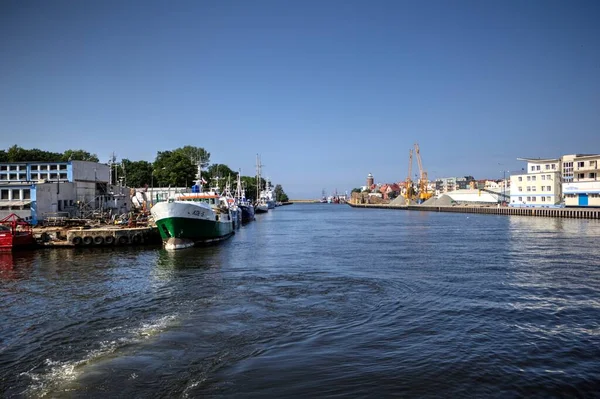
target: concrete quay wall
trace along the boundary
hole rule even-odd
[[[416,211],[444,212],[465,213],[491,214],[500,215],[534,216],[541,217],[568,218],[593,219],[600,219],[600,208],[529,208],[497,207],[451,206],[442,207],[430,206],[395,206],[387,204],[349,204],[350,206],[358,208],[394,209]]]

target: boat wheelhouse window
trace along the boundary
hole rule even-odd
[[[0,165],[0,171],[4,171],[8,170],[8,166],[6,165]]]
[[[7,176],[8,177],[6,173],[2,173],[1,175],[0,173],[0,180],[7,180]]]
[[[7,189],[4,189],[0,190],[0,199],[4,200],[8,200],[9,198],[9,190]]]
[[[21,194],[19,189],[13,189],[12,192],[12,199],[15,200],[20,200],[21,198]]]
[[[19,180],[27,180],[27,174],[25,173],[20,173],[19,176]]]
[[[37,171],[38,169],[38,165],[31,165],[31,170],[33,171]]]
[[[59,169],[62,170],[67,170],[67,165],[65,164],[61,164],[60,166],[59,164]]]
[[[17,180],[17,174],[15,173],[10,173],[9,178],[9,180]]]
[[[23,199],[28,199],[32,198],[30,196],[30,189],[23,189],[22,191]]]
[[[53,164],[51,165],[50,166],[50,170],[56,170],[58,169],[58,165],[54,164]]]
[[[10,171],[14,171],[18,170],[18,166],[16,165],[10,165],[9,169]]]
[[[60,173],[60,179],[66,180],[67,178],[67,174],[65,173]]]

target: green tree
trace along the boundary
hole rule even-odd
[[[250,199],[255,200],[258,198],[256,180],[256,176],[241,176],[241,180],[245,191],[246,197]],[[264,190],[266,183],[265,179],[261,178],[261,186]]]
[[[154,176],[154,186],[167,187],[165,186],[187,187],[192,185],[195,179],[197,168],[187,156],[181,151],[173,150],[175,151],[159,151],[153,164]]]
[[[352,189],[351,193],[357,192],[358,193],[362,192],[362,189],[360,188],[356,188]]]
[[[95,162],[99,162],[99,159],[96,154],[93,154],[81,149],[77,150],[72,150],[70,149],[65,151],[62,155],[60,160],[64,162],[74,160],[86,161]]]
[[[52,152],[44,151],[36,148],[28,150],[20,147],[16,145],[12,145],[6,152],[6,162],[31,162],[35,161],[50,162],[57,162],[61,160],[61,154]]]
[[[236,177],[238,173],[234,171],[228,166],[224,164],[211,164],[207,170],[205,174],[204,172],[204,177],[210,187],[217,185],[217,181],[220,188],[224,187],[226,181],[230,176],[233,181]]]
[[[210,154],[204,148],[188,145],[181,148],[174,150],[174,152],[179,152],[188,158],[195,166],[200,161],[202,168],[206,168],[209,164],[210,160]]]
[[[8,156],[5,150],[0,150],[0,162],[8,162]]]
[[[153,168],[151,163],[147,161],[131,161],[127,159],[123,159],[121,162],[121,167],[125,176],[126,185],[129,187],[136,187],[138,188],[143,187],[146,185],[150,186],[153,184],[152,177]]]
[[[275,199],[276,201],[281,202],[286,202],[289,200],[282,187],[280,184],[277,184],[274,189]]]

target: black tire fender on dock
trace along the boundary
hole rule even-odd
[[[114,240],[114,237],[112,236],[107,236],[104,238],[104,242],[108,245],[109,245],[113,244]]]
[[[82,241],[81,237],[77,236],[75,236],[74,238],[73,236],[71,243],[72,241],[72,244],[77,246],[80,245],[81,245]]]
[[[119,243],[119,244],[123,245],[127,244],[129,240],[128,239],[126,236],[120,236],[118,241]]]
[[[100,245],[104,244],[104,237],[100,236],[96,236],[95,238],[94,236],[94,244],[96,245]]]
[[[93,241],[93,238],[90,236],[84,236],[82,241],[83,241],[84,246],[85,245],[91,245]]]
[[[138,234],[134,234],[132,238],[132,242],[135,244],[139,244],[141,241],[141,236]]]

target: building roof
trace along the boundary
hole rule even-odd
[[[550,159],[532,158],[517,158],[517,160],[522,161],[524,161],[534,163],[541,163],[554,162],[558,162],[559,160],[558,158],[554,159]]]

